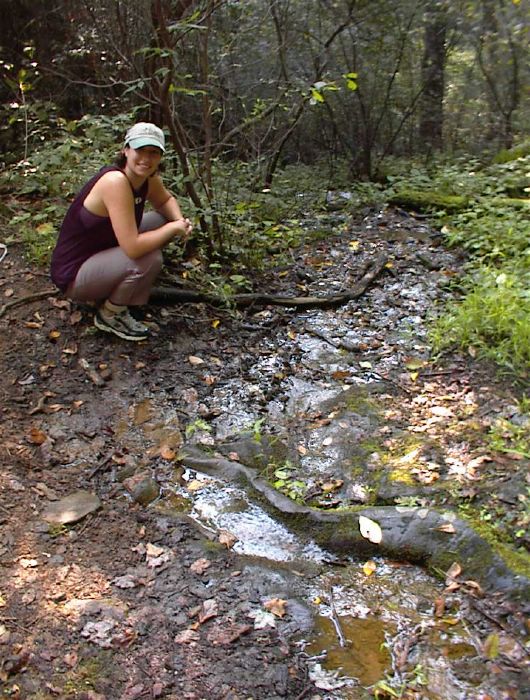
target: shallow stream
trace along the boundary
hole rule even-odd
[[[395,439],[396,430],[388,426],[413,392],[406,388],[415,381],[414,372],[429,356],[425,318],[444,294],[445,269],[453,264],[452,256],[423,238],[423,256],[431,259],[427,270],[417,262],[418,240],[404,234],[393,239],[392,259],[399,262],[399,277],[368,290],[361,299],[332,310],[316,310],[294,315],[290,323],[266,334],[259,342],[242,348],[240,356],[222,358],[204,356],[203,375],[223,365],[222,382],[211,381],[211,390],[200,400],[191,392],[185,409],[197,418],[184,443],[257,469],[283,494],[324,509],[366,504],[383,493],[395,503],[418,498],[411,494],[408,473],[413,466],[428,487],[434,477],[451,479],[452,473],[443,474],[431,431],[430,451],[418,461],[419,447],[408,448],[406,440],[428,430],[430,426],[410,426],[407,415],[403,416],[404,449],[391,480],[381,476],[381,450]],[[226,530],[236,538],[233,551],[281,574],[288,569],[297,584],[285,583],[284,594],[302,603],[313,619],[313,629],[299,634],[300,652],[310,657],[311,676],[323,698],[420,698],[428,700],[474,700],[509,697],[506,675],[496,673],[494,664],[484,662],[484,630],[461,611],[466,606],[462,594],[444,592],[444,584],[418,566],[377,558],[368,561],[349,556],[340,559],[311,541],[311,533],[292,530],[275,510],[254,497],[240,481],[190,468],[166,485],[163,495],[167,504],[172,500],[210,531]],[[357,255],[355,245],[337,255],[338,269],[344,270],[345,257]],[[365,256],[378,253],[378,238],[365,240]],[[267,309],[256,314],[256,324],[268,322],[275,312]],[[447,414],[440,410],[431,417],[435,429]],[[269,452],[263,448],[264,435],[273,446]],[[200,415],[210,416],[207,424]]]

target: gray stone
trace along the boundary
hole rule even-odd
[[[62,524],[68,524],[77,522],[101,507],[101,500],[94,494],[84,490],[79,490],[60,500],[49,505],[43,513],[42,517],[47,523]]]

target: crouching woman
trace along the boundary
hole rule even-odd
[[[130,308],[146,304],[153,284],[162,266],[162,248],[177,237],[185,242],[193,230],[191,222],[183,216],[178,202],[164,186],[158,170],[165,148],[164,132],[154,124],[141,122],[131,127],[126,135],[124,146],[116,165],[104,167],[84,185],[67,211],[52,257],[51,276],[55,284],[72,300],[97,302],[98,306],[94,319],[96,328],[130,341],[146,340],[150,330],[130,313]],[[146,201],[150,202],[154,210],[143,214]]]

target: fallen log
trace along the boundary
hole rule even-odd
[[[297,309],[320,308],[333,308],[344,304],[363,295],[372,282],[384,271],[387,261],[387,256],[381,255],[368,265],[365,271],[353,287],[339,294],[333,294],[326,296],[300,296],[278,295],[259,293],[248,293],[236,294],[230,299],[231,305],[240,308],[269,305],[289,307]],[[154,287],[151,293],[150,303],[166,304],[171,303],[206,303],[212,306],[226,306],[226,300],[217,296],[193,290],[170,287]]]

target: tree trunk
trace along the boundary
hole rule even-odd
[[[443,144],[443,106],[445,75],[447,20],[445,5],[435,0],[428,0],[426,5],[424,27],[424,50],[422,64],[422,77],[423,93],[420,102],[420,116],[419,133],[422,149],[427,153],[441,149]]]

